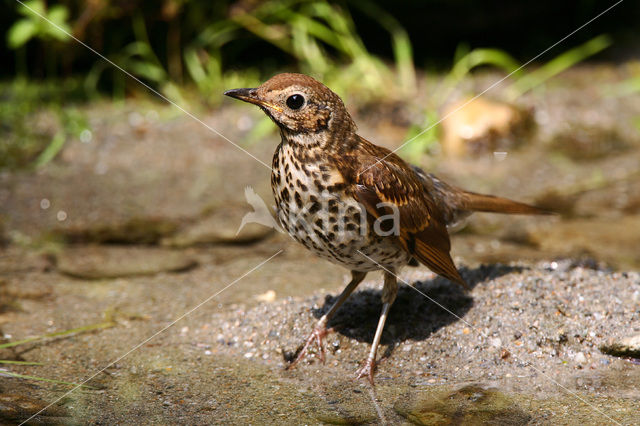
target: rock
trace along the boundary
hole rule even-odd
[[[94,279],[112,278],[128,276],[150,275],[162,272],[175,272],[188,270],[196,266],[197,262],[189,255],[179,252],[163,249],[140,247],[121,247],[83,246],[66,250],[57,256],[57,268],[60,272],[77,278]]]
[[[574,361],[579,364],[584,364],[588,361],[587,360],[583,352],[577,352],[579,353],[575,354]]]
[[[84,225],[76,225],[68,227],[60,227],[52,231],[52,235],[72,243],[104,243],[127,244],[152,244],[157,243],[161,239],[176,232],[179,227],[178,221],[161,218],[145,217],[131,219],[123,222],[96,224],[92,223],[88,223]]]
[[[518,407],[507,395],[493,388],[486,389],[479,385],[469,385],[457,390],[441,392],[435,391],[420,392],[416,395],[402,398],[395,403],[394,410],[414,424],[423,425],[450,424],[490,424],[513,425],[526,424],[532,417]]]
[[[627,268],[634,269],[640,262],[640,253],[637,249],[640,244],[640,216],[630,215],[615,220],[605,219],[578,219],[570,221],[558,221],[548,226],[542,227],[537,227],[528,231],[528,239],[548,256],[582,257],[586,256],[600,260],[619,268]]]
[[[634,335],[619,339],[612,339],[598,348],[603,352],[603,353],[616,356],[640,358],[640,334]]]
[[[503,151],[514,147],[533,131],[535,124],[532,111],[521,109],[506,103],[488,100],[482,97],[472,100],[466,98],[451,104],[442,112],[443,119],[441,124],[443,134],[442,141],[444,153],[452,157],[496,151]]]
[[[259,294],[254,297],[257,301],[261,302],[270,303],[276,300],[276,292],[273,290],[269,290],[264,293],[260,294]]]
[[[587,127],[575,126],[569,126],[566,130],[554,135],[549,143],[550,148],[576,161],[598,160],[608,156],[622,153],[630,148],[630,144],[614,129],[606,129],[595,127]]]
[[[43,410],[38,416],[47,417],[46,423],[53,422],[52,417],[69,417],[69,414],[65,408],[55,405],[49,407],[47,402],[27,396],[9,393],[0,393],[0,420],[21,422],[25,421],[32,416],[42,410]],[[41,422],[31,420],[33,424]]]
[[[248,223],[239,231],[243,216],[251,211],[251,207],[248,205],[242,206],[238,205],[217,209],[206,217],[192,225],[186,227],[174,235],[166,238],[162,240],[162,245],[170,247],[187,247],[196,245],[217,244],[245,244],[255,242],[265,238],[274,233],[273,229],[257,223]]]

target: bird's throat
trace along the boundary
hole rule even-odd
[[[295,147],[304,148],[324,148],[328,147],[331,141],[330,133],[326,130],[318,132],[292,132],[285,129],[281,129],[282,143],[289,144]]]

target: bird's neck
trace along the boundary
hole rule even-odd
[[[337,153],[346,152],[356,149],[360,138],[354,132],[348,131],[331,131],[331,129],[327,129],[317,132],[292,132],[285,129],[281,129],[281,133],[282,143],[290,145],[297,150],[314,150],[318,149],[327,152]]]
[[[319,148],[321,149],[327,146],[330,142],[330,133],[326,130],[318,132],[295,132],[285,129],[281,129],[281,135],[282,143],[290,145],[297,149],[312,149]]]

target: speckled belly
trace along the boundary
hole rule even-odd
[[[278,220],[292,237],[317,255],[352,270],[369,271],[380,269],[380,264],[386,268],[395,268],[407,264],[409,257],[393,236],[380,236],[375,233],[363,207],[341,187],[341,177],[326,164],[316,163],[311,164],[298,161],[287,149],[286,145],[280,147],[273,162],[272,187],[278,210]]]

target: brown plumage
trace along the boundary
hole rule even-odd
[[[375,145],[356,134],[356,126],[340,98],[328,88],[310,77],[299,74],[278,74],[256,89],[237,89],[224,92],[229,96],[257,105],[280,127],[282,140],[274,155],[271,182],[278,209],[278,219],[291,236],[318,255],[350,269],[353,278],[336,303],[319,321],[300,351],[292,366],[304,357],[310,345],[317,343],[323,360],[322,338],[327,334],[326,323],[370,270],[384,270],[383,310],[369,356],[358,372],[358,377],[366,376],[373,382],[376,352],[388,311],[397,293],[396,271],[403,266],[418,261],[445,278],[467,287],[450,256],[450,242],[447,227],[455,224],[475,211],[517,214],[543,214],[547,213],[536,207],[503,198],[469,192],[444,183],[435,176],[407,163],[388,149]]]

